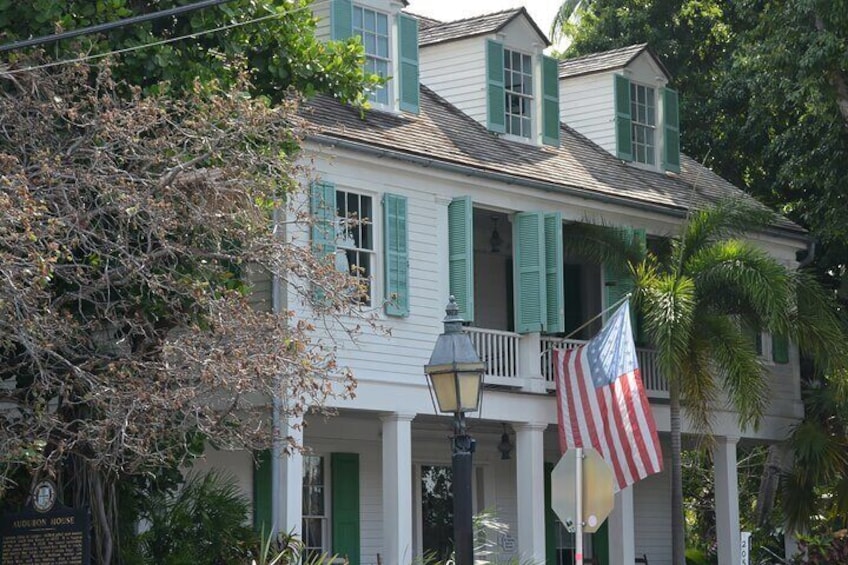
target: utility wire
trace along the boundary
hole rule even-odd
[[[210,34],[285,16],[309,9],[314,6],[328,2],[330,0],[322,0],[313,3],[309,6],[304,6],[288,11],[270,14],[252,19],[205,30],[203,30],[180,36],[106,52],[57,61],[18,69],[0,69],[0,74],[13,75],[46,68],[50,68],[62,65],[78,63],[105,58],[113,55],[117,55],[166,44]]]
[[[115,21],[81,28],[65,32],[18,41],[0,46],[0,53],[58,41],[65,39],[102,32],[166,17],[173,16],[233,1],[234,0],[202,0],[196,3],[127,18]]]

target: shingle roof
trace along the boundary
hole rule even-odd
[[[660,60],[651,52],[646,43],[642,43],[621,48],[559,61],[559,78],[564,78],[621,68],[627,65],[646,49],[652,55],[667,77],[671,77]]]
[[[541,147],[506,139],[492,133],[430,90],[422,85],[420,115],[367,111],[364,120],[358,110],[342,105],[328,97],[317,97],[304,106],[304,115],[319,131],[318,140],[331,143],[335,140],[343,140],[387,152],[386,156],[402,158],[407,155],[509,177],[508,182],[581,193],[588,198],[598,196],[621,199],[624,204],[667,210],[670,214],[682,215],[690,206],[699,207],[728,198],[753,198],[690,158],[682,156],[680,175],[670,175],[641,169],[625,164],[571,128],[562,125],[560,147]],[[799,235],[805,230],[782,217],[776,226]]]
[[[414,17],[418,20],[419,24],[419,32],[422,30],[427,29],[434,26],[443,24],[444,22],[425,16],[417,14],[404,10],[404,13]]]
[[[521,7],[464,19],[430,25],[430,24],[420,26],[419,33],[419,45],[424,46],[481,35],[498,32],[520,14],[524,15],[537,33],[545,40],[546,45],[551,45],[546,35],[541,31],[527,12],[525,8]]]

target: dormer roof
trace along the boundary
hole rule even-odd
[[[419,30],[419,46],[425,46],[498,32],[504,28],[511,22],[522,15],[532,27],[547,47],[552,44],[529,15],[525,8],[521,7],[464,19],[430,25],[422,25]]]
[[[644,52],[652,58],[664,74],[667,80],[671,80],[671,75],[661,61],[645,43],[641,43],[617,49],[582,56],[570,59],[559,61],[559,75],[560,79],[600,72],[609,71],[625,67]]]
[[[419,28],[419,34],[423,30],[427,29],[434,26],[441,25],[445,23],[439,20],[404,10],[404,13],[414,17],[418,20]]]

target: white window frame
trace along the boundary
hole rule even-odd
[[[371,72],[389,80],[393,71],[392,50],[392,19],[388,13],[358,4],[353,4],[353,20],[352,27],[354,36],[359,36],[365,48],[366,57],[365,66],[366,72]],[[369,100],[374,104],[384,107],[390,107],[392,100],[392,90],[388,82],[369,94]],[[374,14],[374,25],[373,30],[366,26],[366,20],[367,14]],[[379,47],[381,38],[385,38],[386,50],[385,56],[379,54]],[[386,68],[385,75],[369,67],[375,67],[384,62]],[[379,21],[382,16],[386,22],[385,35],[380,30]],[[374,51],[369,51],[370,36],[374,41]],[[361,24],[357,27],[357,10],[361,15]]]
[[[519,50],[504,46],[503,50],[504,54],[504,75],[505,133],[518,139],[525,140],[534,140],[535,118],[536,94],[535,67],[533,55]],[[510,101],[514,98],[525,105],[526,113],[512,113]],[[521,80],[521,91],[516,91],[511,88],[514,84],[509,75],[517,75]],[[515,69],[512,65],[512,59],[514,55],[518,55],[520,63],[520,69]],[[512,119],[518,119],[518,131],[514,131],[512,125]]]
[[[327,554],[331,549],[331,543],[330,518],[331,506],[329,464],[328,457],[322,454],[311,453],[303,455],[303,485],[302,487],[304,491],[309,487],[318,486],[323,489],[323,515],[311,514],[307,514],[305,506],[307,498],[304,492],[303,500],[301,507],[302,519],[301,529],[305,555],[308,555],[313,552],[317,554]],[[321,485],[308,485],[306,482],[307,475],[305,472],[306,461],[309,459],[320,459],[323,482]],[[306,520],[321,520],[321,547],[313,546],[306,546],[306,529],[305,524]]]
[[[631,114],[631,137],[633,162],[652,167],[658,167],[658,145],[659,131],[657,88],[646,84],[636,82],[631,80],[630,84]],[[643,133],[643,140],[639,141],[639,132]],[[643,121],[640,111],[646,117]]]
[[[336,187],[336,223],[338,232],[336,244],[337,250],[342,250],[347,253],[348,264],[351,269],[355,265],[361,266],[361,258],[368,258],[366,273],[358,275],[367,278],[368,294],[362,302],[369,306],[374,303],[377,262],[377,223],[375,217],[377,200],[374,195],[359,191]],[[348,202],[348,195],[356,196],[359,207],[357,214],[361,213],[363,200],[367,198],[370,204],[370,217],[351,217]],[[366,233],[370,236],[370,248],[361,245]],[[360,245],[355,244],[358,235]],[[357,275],[352,270],[351,275]],[[340,214],[347,212],[344,216]]]

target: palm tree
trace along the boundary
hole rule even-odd
[[[807,274],[789,269],[743,236],[747,232],[767,227],[775,219],[773,214],[747,201],[734,200],[692,213],[682,227],[680,234],[672,239],[669,253],[661,258],[650,254],[640,263],[631,265],[636,285],[636,301],[643,316],[647,334],[657,351],[659,366],[668,379],[670,400],[673,564],[681,565],[685,562],[685,535],[681,465],[681,408],[685,410],[695,429],[709,436],[711,412],[720,401],[719,391],[726,392],[730,405],[738,412],[740,427],[756,426],[768,405],[766,373],[744,328],[753,328],[787,336],[808,353],[820,359],[836,358],[845,340],[836,310],[824,290]]]
[[[586,6],[591,3],[591,0],[564,0],[558,9],[550,28],[549,34],[554,42],[566,34],[566,29],[572,16],[576,13],[578,9]]]

